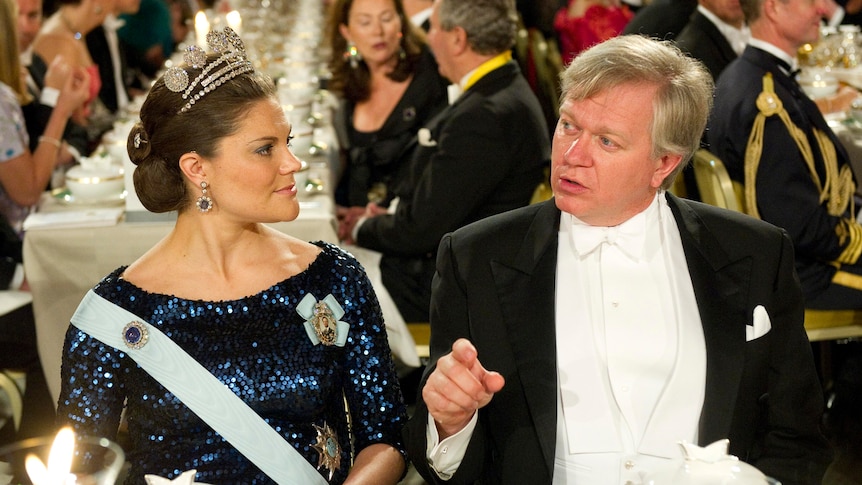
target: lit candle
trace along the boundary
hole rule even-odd
[[[226,21],[229,27],[233,30],[238,34],[241,34],[241,29],[242,25],[241,16],[239,12],[234,9],[226,14]]]
[[[198,11],[195,17],[195,25],[196,41],[197,45],[203,48],[206,48],[206,37],[209,31],[210,27],[209,22],[206,15],[204,11]]]
[[[74,446],[75,436],[71,428],[63,428],[58,433],[53,442],[49,454],[47,467],[36,455],[28,455],[25,461],[25,466],[27,473],[34,485],[54,485],[75,484],[75,477],[71,473],[71,466],[74,454]]]

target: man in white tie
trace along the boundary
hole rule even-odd
[[[831,455],[819,428],[824,403],[803,321],[801,290],[794,270],[792,244],[783,230],[747,216],[675,197],[666,191],[698,145],[711,104],[712,80],[705,68],[670,44],[637,36],[620,36],[593,47],[576,58],[563,74],[563,103],[552,146],[552,200],[483,220],[443,237],[438,251],[431,309],[431,362],[421,387],[421,398],[406,431],[410,455],[421,474],[432,483],[559,484],[637,484],[681,456],[680,441],[705,445],[729,438],[729,452],[785,484],[818,484]]]

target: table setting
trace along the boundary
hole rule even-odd
[[[144,97],[136,97],[118,118],[94,152],[64,172],[64,184],[43,194],[37,209],[25,222],[24,267],[33,297],[33,306],[40,356],[50,391],[55,402],[59,395],[61,354],[64,336],[71,317],[85,293],[103,277],[121,265],[130,264],[164,237],[172,228],[177,213],[157,214],[146,211],[135,193],[132,177],[135,169],[126,152],[128,135],[136,121]],[[327,51],[323,44],[324,4],[316,0],[240,0],[231,5],[222,0],[211,10],[200,10],[195,18],[195,28],[165,65],[165,70],[180,62],[187,45],[196,44],[209,30],[230,26],[241,35],[254,66],[268,73],[277,84],[277,95],[292,126],[291,150],[304,163],[296,175],[300,213],[295,221],[270,224],[274,228],[303,240],[339,243],[332,195],[337,145],[331,118],[338,101],[325,88]],[[369,261],[368,271],[383,310],[393,354],[409,367],[419,367],[419,361],[411,334],[381,282],[373,256],[359,260],[364,265]]]

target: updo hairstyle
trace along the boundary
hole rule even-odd
[[[193,151],[206,158],[217,156],[218,142],[238,131],[242,119],[256,102],[270,98],[275,99],[275,85],[270,77],[253,71],[241,74],[225,82],[199,100],[182,114],[178,112],[187,102],[180,93],[172,91],[165,86],[163,75],[156,81],[143,104],[140,113],[141,120],[131,129],[127,142],[127,149],[131,160],[136,166],[133,177],[136,194],[145,208],[154,213],[184,210],[192,204],[193,196],[189,194],[185,178],[179,167],[179,160],[182,155]],[[196,79],[203,69],[182,65],[190,80]],[[219,58],[219,54],[208,54],[207,64]]]

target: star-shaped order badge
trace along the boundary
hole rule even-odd
[[[346,313],[334,297],[330,294],[318,301],[310,292],[298,304],[296,310],[299,315],[306,320],[304,327],[309,338],[314,345],[321,343],[327,346],[334,345],[340,347],[345,345],[350,325],[340,319]]]
[[[334,474],[340,467],[340,458],[341,450],[335,432],[325,421],[323,427],[313,425],[317,433],[316,441],[311,447],[320,453],[317,469],[326,468],[329,472],[328,480],[332,480]]]

